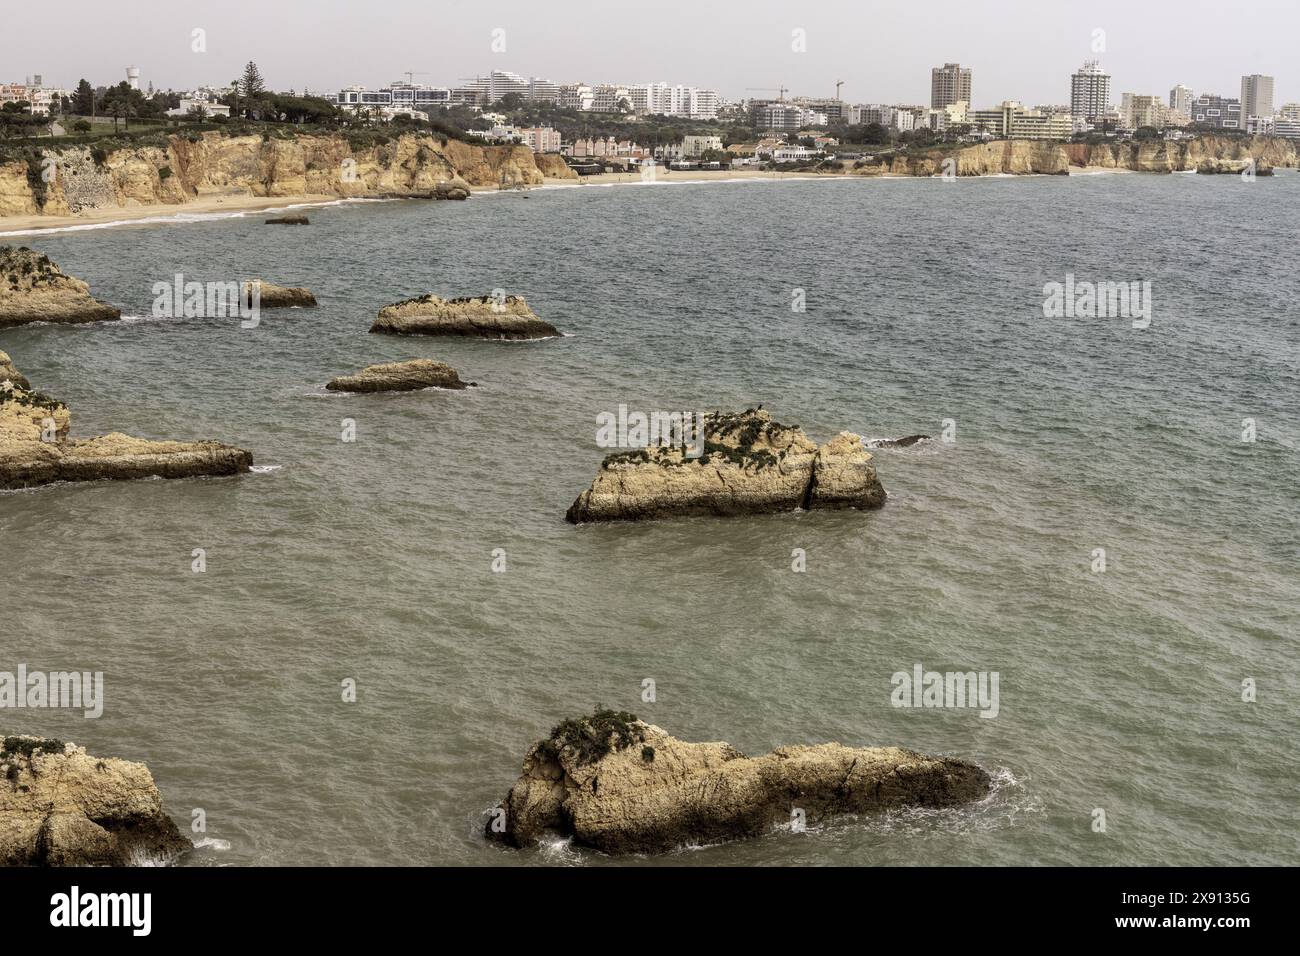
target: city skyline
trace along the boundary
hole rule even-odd
[[[1084,11],[1047,12],[1025,2],[948,4],[926,10],[862,11],[834,1],[814,11],[787,3],[747,4],[744,19],[674,3],[659,4],[653,17],[576,2],[572,19],[541,13],[527,5],[507,1],[488,8],[452,1],[432,7],[396,0],[381,18],[355,18],[363,8],[351,2],[326,10],[294,2],[268,10],[246,0],[231,0],[217,22],[193,0],[167,4],[143,0],[144,17],[122,22],[111,10],[77,0],[68,12],[89,28],[71,39],[41,28],[35,7],[11,13],[0,47],[6,82],[41,73],[47,85],[71,88],[84,76],[96,85],[120,82],[129,64],[142,69],[142,83],[179,90],[230,82],[250,59],[259,63],[270,88],[331,91],[354,85],[380,87],[413,71],[415,81],[449,87],[497,68],[562,83],[672,83],[716,90],[724,99],[763,98],[781,86],[794,95],[834,97],[839,80],[845,102],[928,103],[932,69],[951,62],[973,70],[975,105],[993,105],[1008,99],[1033,104],[1068,103],[1071,76],[1085,60],[1098,60],[1113,78],[1112,91],[1167,95],[1175,84],[1226,97],[1237,96],[1243,75],[1276,76],[1274,104],[1300,100],[1300,79],[1288,73],[1287,26],[1300,25],[1300,11],[1273,0],[1247,4],[1232,21],[1205,32],[1193,6],[1179,19],[1103,0]],[[192,52],[194,30],[202,30],[204,52]],[[257,22],[253,32],[229,24]],[[689,10],[691,30],[679,29]]]

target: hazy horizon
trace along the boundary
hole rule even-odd
[[[929,69],[949,61],[972,67],[975,106],[991,105],[1009,98],[1032,104],[1069,102],[1069,75],[1086,60],[1099,59],[1111,75],[1114,101],[1124,92],[1165,95],[1180,82],[1199,92],[1237,96],[1242,74],[1261,73],[1276,77],[1275,105],[1300,99],[1293,47],[1300,9],[1281,0],[1258,0],[1229,6],[1195,0],[1163,12],[1109,0],[1082,8],[1024,0],[896,5],[879,11],[832,0],[813,10],[802,4],[761,0],[722,10],[671,0],[654,5],[650,14],[588,2],[570,3],[571,14],[529,3],[418,2],[395,0],[381,7],[353,2],[323,6],[290,0],[272,7],[249,0],[138,0],[131,18],[114,6],[76,0],[66,5],[66,27],[54,31],[38,5],[24,5],[8,15],[0,46],[0,83],[41,74],[46,85],[72,88],[83,76],[97,86],[120,82],[128,65],[141,69],[141,86],[180,90],[229,83],[250,59],[257,62],[271,89],[325,92],[355,84],[378,88],[415,70],[415,81],[447,86],[497,68],[561,82],[674,83],[717,89],[727,99],[769,95],[759,88],[789,87],[790,95],[833,96],[839,79],[845,101],[929,104]],[[191,51],[193,30],[206,30],[206,52]],[[792,51],[792,30],[806,31],[806,53]],[[495,29],[505,30],[505,52],[491,50]],[[1105,30],[1105,51],[1094,53],[1094,30]]]

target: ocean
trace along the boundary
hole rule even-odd
[[[720,182],[546,189],[445,202],[369,202],[309,209],[309,228],[267,228],[263,214],[21,237],[130,316],[119,323],[3,330],[0,345],[38,388],[69,403],[76,437],[118,430],[143,437],[220,440],[253,450],[256,473],[236,478],[62,485],[0,494],[5,623],[0,669],[103,671],[105,712],[0,711],[2,732],[44,734],[148,764],[181,831],[204,843],[185,865],[1295,864],[1299,858],[1296,638],[1300,632],[1300,282],[1295,273],[1300,176],[1282,170],[1273,179],[1182,175]],[[562,843],[514,851],[484,841],[485,814],[513,784],[528,746],[558,722],[600,704],[628,710],[686,740],[726,740],[752,755],[786,744],[896,745],[974,759],[995,777],[993,795],[977,806],[856,818],[653,858],[612,859]],[[823,442],[844,428],[874,439],[926,433],[933,441],[874,453],[889,500],[882,510],[571,527],[562,518],[606,454],[596,443],[597,415],[619,409],[745,409],[759,404]],[[379,307],[418,294],[473,295],[517,293],[566,336],[533,343],[368,336]],[[153,286],[179,275],[202,282],[260,278],[313,290],[319,309],[266,312],[253,330],[232,319],[152,319]],[[323,382],[373,363],[425,356],[448,362],[478,389],[374,395],[327,394]],[[891,676],[924,670],[998,673],[999,710],[894,707]],[[1150,320],[1044,316],[1045,285],[1074,282],[1150,282]]]

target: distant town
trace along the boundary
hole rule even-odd
[[[197,124],[213,128],[234,122],[263,122],[318,126],[420,128],[462,139],[526,145],[535,152],[559,154],[581,171],[631,168],[653,163],[685,168],[701,166],[799,166],[860,156],[864,151],[1007,139],[1095,142],[1110,139],[1178,139],[1205,133],[1260,134],[1300,139],[1300,102],[1274,106],[1274,77],[1257,74],[1243,75],[1238,96],[1200,92],[1178,83],[1165,94],[1123,92],[1115,103],[1111,77],[1097,60],[1089,60],[1068,77],[1069,102],[1031,106],[1013,100],[975,109],[973,69],[949,62],[930,70],[930,104],[851,103],[841,98],[841,82],[832,96],[793,95],[788,88],[753,88],[754,96],[731,102],[710,89],[665,83],[623,84],[564,83],[497,70],[450,87],[418,83],[414,71],[383,86],[280,93],[266,90],[257,66],[250,62],[238,80],[181,91],[142,85],[141,69],[129,66],[117,84],[94,86],[84,78],[74,90],[45,86],[41,74],[0,86],[0,138],[84,138],[122,131]]]

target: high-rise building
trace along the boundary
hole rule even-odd
[[[1194,96],[1193,91],[1188,87],[1181,84],[1170,90],[1168,105],[1170,109],[1190,115]]]
[[[962,69],[958,63],[946,63],[941,67],[932,69],[932,81],[931,108],[938,109],[954,104],[960,101],[971,102],[972,72],[970,68]]]
[[[1080,70],[1072,75],[1071,86],[1071,112],[1075,117],[1091,121],[1103,116],[1109,110],[1111,77],[1101,67],[1099,61],[1087,61]]]
[[[1191,118],[1193,122],[1223,129],[1244,129],[1242,109],[1238,100],[1211,94],[1204,94],[1193,101]]]
[[[1243,123],[1252,118],[1268,118],[1273,116],[1274,77],[1257,74],[1242,76],[1240,102]]]
[[[1135,130],[1145,127],[1161,129],[1170,124],[1170,108],[1165,105],[1161,97],[1154,95],[1142,95],[1125,92],[1122,96],[1121,112],[1125,128]]]

